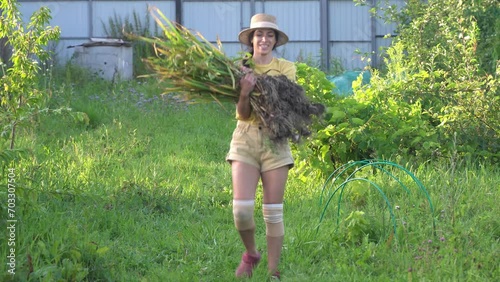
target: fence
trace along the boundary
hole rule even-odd
[[[219,37],[225,52],[228,56],[236,56],[242,47],[237,40],[237,35],[240,30],[247,27],[253,14],[263,12],[276,15],[279,27],[289,35],[290,42],[277,49],[278,55],[290,60],[308,60],[319,63],[326,69],[330,69],[333,61],[348,70],[362,69],[369,63],[363,60],[363,54],[368,54],[375,66],[379,64],[380,47],[388,46],[392,40],[383,36],[394,33],[395,24],[386,24],[370,14],[370,6],[356,6],[352,0],[294,0],[290,1],[274,0],[242,0],[238,1],[184,0],[151,1],[131,0],[81,0],[47,1],[19,0],[21,11],[26,22],[31,14],[42,6],[49,6],[52,17],[51,25],[58,25],[61,29],[61,40],[54,48],[60,63],[70,59],[74,50],[66,47],[84,43],[95,37],[107,37],[105,27],[111,18],[116,17],[124,19],[139,15],[143,21],[150,16],[147,10],[147,6],[156,6],[168,17],[177,21],[183,25],[199,32],[213,43]],[[403,5],[404,0],[392,0],[392,4]],[[149,28],[154,28],[153,22]]]

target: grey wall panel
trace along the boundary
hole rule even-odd
[[[265,1],[264,8],[265,12],[276,16],[279,28],[286,32],[291,41],[309,41],[311,40],[319,42],[320,38],[320,20],[319,22],[320,12],[319,1]]]
[[[250,6],[248,2],[233,1],[215,2],[197,2],[192,1],[184,3],[183,13],[184,25],[199,31],[208,39],[213,41],[216,37],[214,30],[220,29],[219,36],[223,41],[233,41],[237,40],[237,35],[240,30],[249,26],[251,16],[250,11]],[[315,1],[291,1],[287,2],[281,1],[267,1],[263,4],[260,2],[256,2],[256,13],[265,12],[277,16],[278,26],[290,36],[299,41],[308,40],[319,40],[319,2]]]
[[[241,45],[237,43],[237,35],[241,29],[249,26],[251,16],[250,11],[250,6],[245,3],[228,1],[228,2],[213,3],[207,2],[188,2],[184,3],[184,10],[183,17],[185,26],[199,32],[211,42],[215,42],[218,35],[224,45],[231,44]],[[314,1],[292,1],[290,2],[278,1],[273,2],[267,1],[259,7],[256,5],[255,13],[264,12],[277,16],[278,26],[287,33],[290,39],[290,43],[283,47],[278,48],[277,53],[284,54],[289,59],[296,58],[299,54],[304,45],[305,47],[310,40],[314,45],[319,45],[319,4]],[[241,48],[232,48],[225,53],[231,56],[237,55]],[[306,48],[307,54],[314,52]],[[291,43],[300,47],[290,47]],[[286,48],[290,49],[285,52]]]
[[[61,37],[88,37],[89,33],[88,16],[89,9],[88,8],[88,4],[85,0],[84,2],[22,2],[20,9],[21,14],[22,13],[24,22],[28,23],[32,14],[43,6],[50,8],[52,19],[49,25],[55,26],[59,26],[61,30]]]
[[[350,1],[331,1],[329,9],[330,33],[330,40],[335,41],[371,41],[371,19],[368,6],[355,6],[354,2]]]
[[[396,29],[397,25],[393,23],[387,23],[382,19],[376,19],[376,28],[377,36],[384,36],[389,34],[391,35],[395,35],[396,33]]]
[[[154,21],[151,15],[148,11],[148,7],[156,7],[168,18],[175,19],[175,3],[172,1],[162,1],[164,2],[156,1],[147,2],[141,1],[92,1],[93,9],[93,23],[92,21],[93,30],[92,37],[107,37],[103,25],[109,26],[109,20],[115,16],[115,15],[123,20],[127,19],[132,22],[134,21],[133,15],[135,14],[140,17],[140,21],[143,26],[147,22],[146,17],[149,17],[150,26],[149,26],[150,30],[154,31]]]
[[[223,46],[223,51],[228,57],[235,58],[237,57],[239,52],[243,51],[245,49],[238,43],[224,43]]]
[[[51,9],[53,18],[50,25],[58,25],[62,29],[61,39],[56,48],[62,61],[71,56],[71,49],[66,50],[66,46],[79,44],[88,41],[89,37],[106,37],[102,23],[106,24],[113,15],[131,19],[134,12],[144,17],[143,25],[145,22],[147,5],[156,6],[170,19],[177,19],[176,11],[181,11],[182,25],[199,32],[211,42],[215,42],[218,37],[222,41],[225,53],[229,56],[237,56],[242,47],[237,40],[237,35],[242,28],[248,27],[253,12],[257,13],[262,12],[273,14],[277,17],[279,27],[289,35],[290,43],[277,49],[277,54],[289,60],[320,58],[321,30],[322,23],[320,18],[321,0],[257,0],[253,1],[249,0],[181,0],[182,9],[176,9],[175,0],[159,1],[129,0],[91,0],[51,1],[19,0],[20,8],[27,22],[32,12],[43,6],[47,6]],[[381,19],[372,20],[369,6],[356,6],[352,0],[329,0],[328,17],[328,46],[330,46],[330,57],[344,62],[346,69],[362,68],[365,64],[354,51],[358,48],[364,52],[370,52],[372,47],[377,53],[380,46],[388,46],[392,40],[381,38],[386,34],[394,34],[395,25],[386,23]],[[403,5],[405,0],[390,0],[391,4]],[[154,29],[154,21],[150,18],[150,28]]]
[[[215,42],[218,36],[222,41],[233,42],[237,42],[237,35],[241,29],[240,24],[241,6],[240,2],[185,2],[183,8],[183,24],[187,27],[201,33],[207,40]]]
[[[356,50],[358,50],[362,53],[369,53],[371,49],[371,43],[370,42],[366,43],[331,43],[331,49],[332,57],[341,62],[345,69],[352,70],[359,69],[363,69],[367,65],[366,61],[361,60],[363,55],[357,54]]]
[[[383,12],[379,12],[379,17],[381,17],[382,18],[376,20],[376,23],[377,35],[382,36],[387,34],[391,34],[393,35],[395,34],[396,24],[394,23],[387,22],[384,18]],[[405,0],[390,0],[388,5],[396,5],[396,8],[397,7],[399,11],[405,4]]]
[[[284,58],[291,61],[307,61],[319,65],[320,60],[319,56],[320,52],[320,46],[319,42],[291,42],[277,49],[279,55]]]

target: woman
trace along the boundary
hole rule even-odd
[[[278,28],[275,17],[267,14],[257,14],[252,17],[250,28],[244,30],[239,33],[239,42],[250,47],[253,63],[253,69],[244,68],[247,72],[240,80],[241,92],[236,106],[237,126],[234,132],[227,160],[231,164],[233,184],[233,212],[235,224],[245,248],[241,261],[236,271],[236,277],[250,277],[261,258],[255,243],[255,236],[254,210],[256,191],[259,180],[263,183],[263,215],[266,226],[266,232],[268,263],[268,273],[275,278],[280,279],[278,268],[284,237],[283,208],[283,198],[289,169],[293,166],[294,161],[288,144],[272,144],[263,133],[263,128],[258,118],[252,110],[249,97],[254,89],[256,80],[255,74],[278,75],[285,75],[295,82],[296,69],[294,63],[273,57],[273,49],[288,42],[288,36]]]

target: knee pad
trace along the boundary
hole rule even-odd
[[[283,203],[279,204],[263,204],[263,213],[264,219],[266,226],[266,235],[272,237],[277,237],[284,236],[283,208]]]
[[[254,208],[255,204],[254,200],[233,200],[233,213],[235,225],[237,230],[242,231],[249,230],[255,228],[254,215]]]

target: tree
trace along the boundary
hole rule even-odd
[[[50,41],[59,39],[60,31],[58,27],[47,27],[51,18],[49,8],[43,7],[31,16],[30,21],[26,26],[23,22],[16,1],[10,0],[2,0],[0,7],[2,14],[0,21],[0,38],[7,38],[6,42],[13,48],[9,63],[4,60],[3,56],[1,61],[0,98],[0,124],[1,136],[10,141],[9,149],[14,150],[17,126],[29,124],[31,119],[44,106],[48,93],[37,90],[37,74],[40,69],[40,62],[47,60],[50,54],[46,49],[47,45]]]

